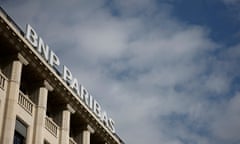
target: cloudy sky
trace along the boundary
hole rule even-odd
[[[26,24],[30,24],[50,47],[60,58],[62,63],[68,66],[74,75],[102,105],[116,122],[116,130],[119,136],[128,144],[146,144],[150,142],[156,144],[240,144],[240,69],[239,65],[240,57],[240,0],[234,0],[66,0],[44,0],[40,1],[28,0],[0,0],[0,4],[24,31]]]

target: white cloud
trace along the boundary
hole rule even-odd
[[[82,26],[78,27],[79,29],[76,33],[76,40],[78,40],[78,42],[83,51],[89,56],[90,56],[94,59],[92,60],[102,59],[117,58],[122,55],[123,51],[126,49],[127,45],[128,35],[130,35],[131,34],[127,31],[131,31],[130,28],[133,27],[131,23],[123,22],[110,17],[102,17],[102,19],[100,20],[91,20],[87,22],[84,22]]]
[[[217,137],[222,140],[227,142],[228,141],[239,142],[240,140],[239,135],[238,135],[240,131],[240,126],[239,121],[240,117],[239,113],[240,109],[239,103],[240,105],[240,95],[238,92],[230,101],[222,105],[220,108],[218,117],[215,117],[215,121],[213,124],[213,131],[216,137]]]
[[[217,143],[223,139],[230,143],[232,139],[237,140],[236,134],[238,126],[234,127],[240,117],[234,116],[238,110],[238,96],[234,97],[229,103],[222,106],[224,102],[214,103],[208,100],[210,93],[216,95],[228,92],[234,75],[231,76],[227,73],[234,74],[233,68],[235,60],[239,57],[237,48],[233,48],[219,57],[210,54],[220,46],[209,38],[209,31],[206,27],[184,24],[170,15],[172,6],[164,4],[157,7],[155,1],[149,1],[143,0],[139,1],[133,0],[116,1],[109,3],[97,0],[93,2],[84,0],[78,1],[72,0],[67,2],[63,1],[44,1],[40,2],[32,1],[17,6],[5,4],[7,10],[20,24],[32,23],[43,38],[61,57],[62,63],[67,63],[73,73],[79,80],[113,117],[116,122],[117,132],[129,144],[161,143],[172,144],[184,144],[184,140],[194,143],[204,144]],[[174,114],[179,117],[174,118],[173,125],[164,122],[172,122],[170,117]],[[226,112],[226,118],[221,118],[221,111]],[[225,129],[230,130],[228,134],[221,132]],[[179,120],[182,116],[186,117],[183,121]],[[234,60],[229,59],[235,55]],[[202,129],[206,130],[201,134]],[[223,110],[226,105],[227,110]],[[212,138],[212,133],[216,138]]]

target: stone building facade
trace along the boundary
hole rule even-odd
[[[26,39],[23,32],[7,14],[1,7],[0,14],[0,143],[3,144],[81,144],[123,144],[123,142],[116,133],[111,132],[97,116],[81,101],[77,98],[75,93],[57,73],[43,58]]]

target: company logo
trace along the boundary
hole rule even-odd
[[[68,66],[63,65],[62,71],[60,75],[62,78],[66,83],[76,94],[78,96],[79,100],[83,101],[94,113],[102,122],[112,133],[115,133],[114,121],[112,118],[108,117],[107,112],[102,109],[100,104],[89,94],[86,88],[79,84],[78,80],[74,77],[73,76],[71,72],[67,67]],[[30,43],[38,52],[48,63],[51,67],[58,68],[61,66],[60,60],[59,59],[57,55],[51,50],[47,44],[45,44],[41,37],[39,37],[35,30],[28,24],[27,23],[25,37]]]

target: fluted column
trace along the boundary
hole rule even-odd
[[[60,144],[69,144],[69,140],[70,128],[70,123],[71,113],[75,113],[75,111],[68,103],[64,108],[64,110],[62,112],[62,122],[60,134]]]
[[[23,64],[27,65],[29,63],[21,56],[23,55],[18,54],[17,57],[17,59],[13,61],[11,65],[11,69],[8,86],[7,93],[6,101],[5,118],[3,127],[3,131],[1,143],[4,144],[12,144],[13,142],[14,132],[15,128],[16,116],[16,111],[18,100],[20,84],[22,69]]]
[[[83,129],[82,134],[82,140],[81,144],[90,144],[90,139],[91,133],[94,133],[94,129],[89,125],[88,125]]]
[[[70,128],[70,121],[71,113],[75,113],[75,111],[68,103],[62,112],[62,122],[60,134],[60,144],[69,144],[69,140]]]
[[[46,81],[44,81],[44,85],[39,88],[38,97],[38,102],[36,110],[35,124],[34,133],[33,143],[36,144],[43,144],[44,140],[43,133],[44,132],[43,130],[45,126],[45,118],[46,114],[47,104],[48,91],[52,91],[53,89],[50,84]]]

